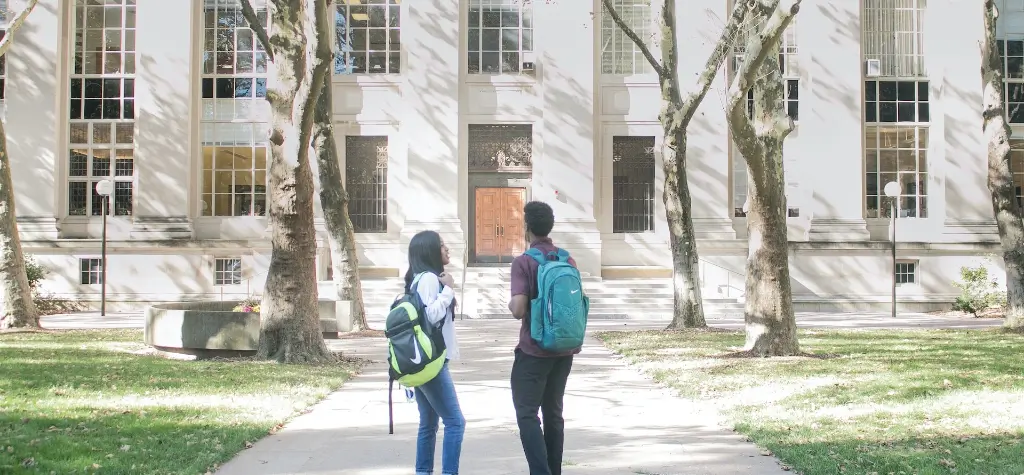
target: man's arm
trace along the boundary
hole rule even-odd
[[[511,268],[511,297],[508,306],[509,310],[516,319],[521,320],[526,316],[529,309],[529,301],[530,287],[529,270],[522,260],[517,258],[513,262]]]

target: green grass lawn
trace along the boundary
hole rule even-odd
[[[202,474],[229,459],[235,454],[336,389],[358,368],[352,361],[322,366],[283,365],[253,361],[249,359],[189,361],[149,355],[140,330],[104,330],[0,334],[0,473]]]
[[[714,405],[734,428],[773,453],[796,472],[806,474],[933,474],[1024,475],[1024,336],[993,330],[973,331],[800,331],[801,350],[818,356],[761,359],[721,357],[742,348],[744,337],[740,332],[694,331],[605,332],[598,337],[657,380],[677,390],[682,397]]]

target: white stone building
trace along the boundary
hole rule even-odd
[[[336,0],[339,53],[334,69],[334,109],[340,153],[365,276],[380,278],[404,273],[406,242],[418,229],[440,230],[459,266],[469,263],[470,300],[480,300],[489,270],[472,264],[504,263],[523,250],[521,207],[529,199],[547,200],[557,213],[556,240],[572,252],[597,287],[620,290],[655,284],[670,266],[663,206],[658,84],[640,53],[602,11],[601,0]],[[270,256],[264,213],[267,151],[263,131],[267,60],[232,0],[40,0],[0,69],[0,80],[21,232],[26,251],[54,272],[44,285],[51,292],[97,301],[102,203],[92,190],[96,181],[107,177],[116,183],[109,214],[108,293],[121,307],[182,298],[232,298],[260,291]],[[900,181],[904,194],[898,201],[899,297],[913,309],[951,302],[959,267],[982,262],[998,248],[986,184],[985,144],[982,135],[979,43],[983,29],[980,2],[944,0],[806,0],[783,43],[784,71],[797,128],[786,143],[793,290],[798,309],[888,307],[891,275],[889,204],[880,191],[888,181]],[[729,300],[743,294],[745,165],[730,145],[723,106],[730,70],[721,72],[689,130],[688,168],[706,297]],[[678,0],[680,66],[684,80],[693,80],[703,67],[730,9],[728,0]],[[1007,55],[1009,101],[1024,100],[1024,44],[1024,0],[1005,0],[1001,33]],[[615,0],[640,35],[650,36],[660,0]],[[1024,175],[1024,150],[1013,168]],[[1,0],[17,11],[25,0]],[[1013,122],[1024,125],[1024,112],[1012,112]],[[318,271],[327,279],[326,259]]]

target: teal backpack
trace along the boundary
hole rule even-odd
[[[541,349],[553,352],[562,352],[580,348],[583,344],[589,311],[590,299],[583,292],[581,275],[577,269],[567,261],[570,256],[567,251],[560,249],[550,252],[545,256],[539,249],[531,248],[525,253],[539,263],[537,274],[538,296],[531,301],[531,336]]]

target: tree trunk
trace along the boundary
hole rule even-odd
[[[16,220],[15,198],[7,149],[6,133],[2,122],[0,122],[0,285],[2,285],[2,309],[0,315],[0,330],[15,328],[39,328],[39,316],[33,298],[26,272],[26,266]]]
[[[368,328],[359,274],[358,259],[353,228],[348,211],[348,195],[342,179],[333,126],[333,96],[331,75],[327,74],[317,102],[313,146],[317,156],[320,185],[320,200],[329,234],[332,278],[340,290],[341,297],[345,300],[353,302],[353,312],[350,323],[352,331],[360,331]]]
[[[747,214],[748,250],[745,285],[746,292],[745,315],[746,342],[745,349],[759,355],[792,355],[799,354],[788,261],[788,233],[783,156],[784,139],[788,133],[773,129],[758,138],[763,155],[748,157],[750,206]],[[767,123],[786,122],[783,84],[780,72],[776,44],[761,68],[762,79],[754,87],[754,115],[764,118]]]
[[[692,328],[701,328],[707,326],[703,309],[699,271],[699,263],[691,212],[691,197],[688,186],[685,164],[686,142],[686,130],[669,114],[663,113],[663,124],[666,140],[663,150],[663,164],[665,175],[665,188],[663,199],[666,209],[667,224],[670,232],[670,243],[673,260],[673,318],[667,329]]]
[[[749,169],[748,190],[750,205],[747,215],[748,245],[745,286],[746,291],[745,318],[746,340],[745,350],[759,356],[785,356],[799,353],[788,261],[788,235],[783,156],[783,143],[795,126],[785,110],[785,94],[778,55],[781,35],[799,9],[799,0],[778,10],[769,0],[759,0],[752,19],[758,31],[749,36],[741,68],[730,91],[729,122],[733,138]],[[747,112],[746,97],[751,84],[754,92],[753,123]]]
[[[6,132],[0,120],[0,285],[2,289],[0,308],[0,330],[14,328],[39,328],[39,314],[34,302],[26,271],[26,265],[16,219],[15,195],[11,175],[11,164],[7,147]],[[0,41],[0,57],[4,56],[12,45],[15,36],[37,4],[38,0],[29,0],[21,11],[8,20],[5,33]]]
[[[329,361],[331,356],[320,331],[315,261],[316,243],[313,217],[314,185],[309,159],[309,151],[315,105],[330,63],[329,31],[327,3],[321,0],[275,0],[269,8],[273,34],[269,39],[276,72],[266,95],[272,109],[271,160],[269,167],[268,194],[272,252],[262,304],[261,333],[257,357],[292,363],[311,363]]]
[[[1004,325],[1009,328],[1024,329],[1024,222],[1017,202],[1011,169],[1010,128],[1005,118],[1002,63],[997,47],[996,26],[999,13],[994,0],[986,0],[984,4],[985,12],[985,39],[983,43],[982,75],[983,83],[983,128],[988,144],[988,170],[987,181],[1002,246],[1007,288],[1007,307]]]

